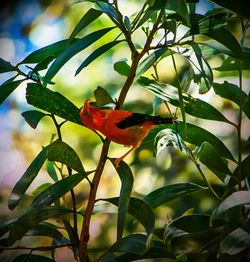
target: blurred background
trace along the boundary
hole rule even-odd
[[[0,2],[0,57],[15,65],[33,51],[68,37],[85,12],[90,8],[91,3],[83,1],[74,2],[67,0],[5,0]],[[27,202],[13,212],[8,211],[7,202],[10,191],[43,146],[49,144],[52,136],[56,131],[51,120],[45,117],[39,124],[36,129],[32,129],[22,118],[21,113],[33,108],[26,103],[25,96],[26,84],[17,88],[7,100],[0,106],[0,222],[4,222],[22,212],[22,208],[26,208]],[[99,42],[73,58],[62,68],[54,79],[55,84],[52,89],[60,92],[80,108],[88,97],[92,97],[97,86],[101,86],[107,90],[113,98],[117,98],[125,79],[116,73],[113,68],[113,63],[122,59],[129,59],[129,51],[126,45],[120,45],[101,57],[75,77],[75,71],[87,55],[108,38],[103,37]],[[190,181],[204,184],[195,167],[182,153],[170,148],[162,153],[156,160],[153,156],[153,141],[147,140],[140,148],[126,158],[126,162],[131,165],[135,180],[133,194],[138,196],[146,194],[157,188],[167,184]],[[79,155],[86,170],[94,170],[99,157],[101,146],[101,141],[95,134],[83,127],[68,123],[62,127],[63,140],[71,145]],[[100,236],[99,243],[95,240],[92,246],[110,245],[115,239],[115,230],[113,226],[116,220],[114,215],[115,209],[98,201],[96,208],[97,215],[93,217],[91,229],[93,236]],[[167,223],[168,219],[175,217],[190,209],[189,203],[197,202],[196,211],[201,210],[205,213],[209,213],[213,207],[213,200],[204,193],[204,198],[195,200],[195,194],[190,196],[157,209],[159,227]],[[152,94],[135,85],[129,93],[124,108],[134,111],[152,114],[153,110],[152,102],[154,98]],[[229,125],[208,121],[203,122],[188,116],[189,121],[209,130],[221,138],[234,154],[237,152],[235,132]],[[98,198],[115,196],[119,195],[120,185],[119,179],[111,164],[107,163],[98,192]],[[212,90],[199,98],[210,102],[227,116],[231,121],[236,121],[237,115],[235,106],[231,103],[215,97]],[[159,67],[159,75],[162,82],[172,82],[175,73],[170,61],[166,60]],[[144,1],[131,1],[119,0],[121,12],[125,15],[129,16],[138,10]],[[214,71],[215,82],[222,82],[226,80],[238,85],[237,72],[229,72],[223,73]],[[32,184],[28,191],[31,197],[34,189],[43,184],[52,182],[44,168]],[[87,184],[82,183],[76,190],[80,209],[87,197],[88,189]],[[111,22],[104,16],[93,23],[91,29],[87,28],[81,35],[101,28]],[[238,40],[241,33],[239,18],[235,16],[228,26]],[[120,145],[111,144],[110,157],[120,157],[127,149]],[[197,12],[203,14],[215,7],[211,2],[203,0],[197,6]],[[243,121],[243,138],[248,139],[250,126],[248,121]],[[222,62],[222,57],[212,57],[209,61],[212,67],[218,67]],[[244,91],[249,94],[249,72],[244,71]],[[206,175],[212,183],[217,183],[216,177],[209,171],[205,170]],[[10,73],[0,74],[0,84],[12,77]],[[128,222],[128,231],[139,225]],[[140,42],[141,34],[136,34],[136,41]],[[178,61],[178,67],[184,67],[183,61]],[[20,67],[23,71],[28,72],[28,68]],[[164,108],[162,114],[169,114]],[[249,43],[249,34],[245,40]],[[194,95],[198,95],[193,87]]]

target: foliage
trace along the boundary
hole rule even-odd
[[[29,236],[49,237],[52,245],[44,247],[36,247],[26,254],[15,257],[13,261],[54,261],[55,250],[65,247],[71,247],[75,258],[81,261],[91,260],[91,252],[89,248],[90,226],[95,204],[100,201],[114,205],[117,209],[116,242],[108,247],[99,246],[99,260],[104,261],[128,261],[151,258],[163,258],[167,261],[223,261],[228,258],[237,261],[249,259],[250,232],[249,209],[250,200],[249,189],[249,175],[250,157],[246,150],[250,139],[242,137],[242,120],[250,117],[249,96],[243,89],[242,72],[250,68],[250,49],[244,46],[244,40],[249,24],[241,17],[242,35],[240,43],[226,27],[235,11],[245,14],[245,9],[239,10],[239,4],[230,4],[231,11],[220,7],[201,15],[196,12],[196,1],[174,0],[162,1],[146,1],[138,11],[130,17],[122,15],[119,8],[119,1],[93,1],[93,6],[84,14],[68,39],[63,40],[35,51],[15,66],[4,60],[0,59],[0,73],[15,72],[15,76],[2,84],[0,95],[1,104],[22,83],[26,83],[26,99],[35,109],[21,113],[25,120],[35,130],[45,116],[51,118],[57,131],[57,140],[52,139],[37,155],[12,190],[8,204],[12,211],[26,198],[28,188],[47,162],[47,172],[54,182],[38,189],[37,193],[33,197],[31,205],[16,219],[8,221],[0,225],[1,240],[1,252],[15,248],[16,241]],[[57,85],[54,78],[65,63],[80,52],[111,32],[114,37],[94,50],[77,68],[75,75],[88,68],[91,63],[105,53],[112,49],[116,52],[121,44],[128,47],[127,59],[114,62],[114,68],[124,83],[115,99],[102,86],[92,91],[100,107],[114,102],[117,108],[122,108],[129,90],[133,86],[140,86],[155,95],[154,110],[164,103],[169,108],[175,109],[180,120],[177,125],[161,126],[151,132],[145,141],[156,140],[151,150],[157,155],[170,146],[181,151],[194,166],[201,179],[197,184],[189,182],[166,184],[143,196],[133,195],[134,176],[131,167],[124,162],[117,168],[113,159],[108,158],[110,141],[101,138],[103,145],[100,158],[95,170],[86,172],[84,161],[69,144],[63,141],[61,128],[71,122],[81,126],[79,115],[80,109],[63,94],[53,90]],[[215,201],[215,205],[209,214],[189,211],[172,218],[165,226],[157,224],[158,216],[157,208],[166,208],[167,203],[195,194],[200,201],[205,191]],[[111,198],[96,199],[96,194],[105,164],[108,159],[113,163],[121,183],[120,194]],[[199,126],[197,119],[231,126],[236,134],[237,153],[233,153],[218,136]],[[234,105],[235,122],[229,119],[216,107],[203,99],[203,95],[214,91],[218,100],[225,100]],[[166,83],[159,78],[159,64],[168,58],[174,67],[175,81]],[[89,187],[87,203],[83,202],[81,208],[77,208],[75,187],[81,184],[84,179]],[[229,79],[223,83],[215,82],[214,72],[232,72],[238,73],[239,84],[231,83]],[[104,16],[108,17],[112,25],[87,33],[82,29],[91,28],[92,23]],[[209,62],[210,56],[217,56],[222,61],[220,66],[212,68]],[[135,221],[142,225],[140,231],[128,229],[128,220]],[[188,70],[183,71],[177,65],[177,61],[180,57],[186,62]],[[143,45],[136,42],[134,36],[142,31],[144,35]],[[33,251],[50,251],[50,257],[34,254]],[[70,192],[71,206],[64,203],[64,196]],[[30,72],[26,74],[20,67],[31,63]],[[209,177],[212,173],[217,179],[216,184],[211,184]],[[199,94],[199,98],[194,96],[194,86]],[[190,202],[191,208],[195,210],[195,202]],[[62,234],[61,226],[68,235]],[[91,180],[89,174],[95,174]],[[82,221],[80,228],[77,221]]]

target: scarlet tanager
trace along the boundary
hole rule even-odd
[[[176,118],[171,117],[153,116],[145,114],[129,112],[129,111],[110,109],[100,109],[92,105],[91,106],[92,99],[87,99],[83,107],[80,112],[80,118],[83,124],[91,130],[95,130],[100,132],[110,140],[119,144],[127,146],[131,146],[131,149],[126,153],[115,161],[116,166],[119,166],[120,161],[121,161],[133,150],[139,147],[144,138],[148,135],[149,131],[157,125],[164,124],[171,124],[177,122]]]

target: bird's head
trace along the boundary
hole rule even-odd
[[[93,112],[97,109],[95,107],[91,105],[91,102],[94,102],[94,100],[95,99],[91,98],[87,100],[86,100],[83,107],[82,108],[80,112],[80,118],[82,123],[87,127],[94,130],[95,129],[96,129],[93,116]]]

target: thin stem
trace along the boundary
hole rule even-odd
[[[96,200],[96,195],[98,187],[104,168],[106,162],[110,144],[110,141],[107,139],[105,139],[103,145],[100,157],[94,177],[91,184],[89,196],[81,231],[80,238],[80,248],[79,246],[80,259],[81,261],[88,262],[89,258],[87,252],[87,248],[90,236],[89,230],[90,226],[90,222],[92,214]],[[119,25],[120,30],[121,29],[125,36],[131,52],[132,62],[129,74],[123,86],[116,104],[116,109],[121,108],[125,100],[127,93],[133,82],[136,75],[136,70],[140,60],[143,56],[149,49],[154,35],[157,30],[158,25],[161,19],[162,11],[154,25],[150,34],[141,53],[138,53],[134,46],[133,41],[132,43],[131,35],[126,29],[123,25]],[[115,20],[114,22],[116,25],[117,23]]]
[[[172,50],[170,50],[171,54],[171,56],[174,68],[176,74],[177,82],[177,86],[179,99],[180,107],[181,111],[184,124],[185,130],[185,134],[187,137],[187,129],[186,118],[184,102],[183,98],[181,85],[178,72],[177,69],[176,63],[174,57],[173,52],[172,54]]]
[[[197,169],[205,182],[207,184],[208,188],[210,191],[215,197],[217,199],[220,201],[221,199],[218,195],[214,190],[207,179],[201,168],[199,164],[195,158],[191,150],[189,150],[190,156],[190,158],[193,162],[197,168]]]
[[[241,189],[241,180],[242,164],[241,166],[242,158],[242,151],[241,138],[242,120],[243,102],[243,98],[242,94],[243,90],[242,77],[242,71],[240,67],[239,72],[239,83],[240,91],[239,89],[240,95],[240,104],[238,120],[237,130],[237,134],[238,152],[238,187],[240,191]]]
[[[85,262],[89,261],[89,258],[87,252],[87,247],[90,236],[89,230],[91,218],[94,206],[95,203],[97,190],[103,170],[107,159],[108,150],[109,150],[110,141],[106,139],[103,145],[101,154],[99,162],[92,182],[92,186],[91,186],[87,205],[84,218],[81,232],[80,237],[80,245],[79,249],[80,253],[80,259]]]
[[[76,199],[75,194],[73,189],[71,189],[70,192],[72,204],[73,214],[73,228],[76,235],[78,234],[77,217]],[[61,127],[65,122],[65,121],[59,124],[58,123],[54,115],[52,114],[51,113],[51,118],[52,118],[56,128],[58,137],[59,140],[62,141]],[[68,174],[70,177],[72,174],[72,170],[71,168],[67,166]],[[77,258],[76,251],[76,247],[73,247],[74,253],[75,258]],[[86,177],[87,179],[87,176]]]

